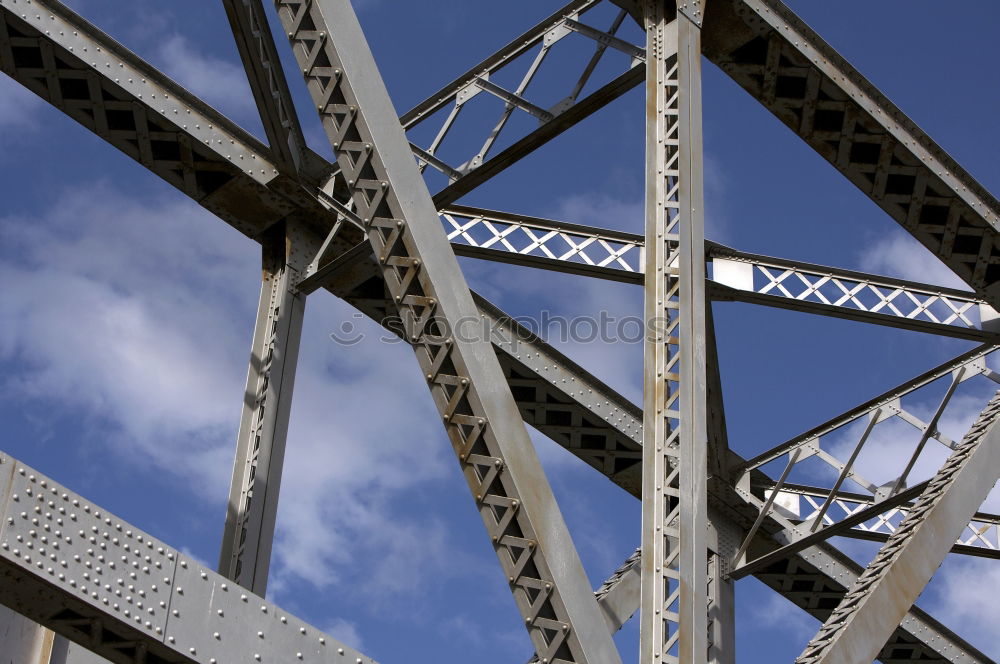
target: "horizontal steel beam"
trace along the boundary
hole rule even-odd
[[[581,368],[577,374],[571,362],[535,366],[530,345],[518,356],[502,349],[497,353],[524,418],[638,497],[641,429],[627,433],[618,429],[636,420],[637,407],[608,388],[593,390],[595,385]],[[830,546],[818,545],[756,575],[763,582],[819,619],[823,619],[861,569]],[[328,223],[316,233],[317,250],[336,217],[297,187],[299,199],[277,196],[277,206],[269,204],[282,183],[279,177],[265,189],[246,186],[251,177],[232,170],[239,178],[224,188],[233,195],[195,198],[226,221],[253,237],[283,214],[300,213],[302,218],[312,219],[316,210]],[[899,655],[884,661],[901,662],[936,652],[965,653],[958,661],[986,662],[990,660],[915,607],[891,640]],[[82,113],[60,96],[48,95],[48,87],[34,84],[24,69],[13,76],[92,131],[99,133],[88,111],[105,95],[123,95],[112,73],[106,73],[103,64],[95,70],[101,87]],[[384,321],[386,303],[381,281],[365,277],[364,270],[357,270],[349,281],[358,286],[348,294],[355,305]],[[753,521],[754,506],[725,485],[714,484],[714,493],[734,520],[745,528]],[[58,52],[60,66],[70,62],[69,70],[89,70],[72,52],[51,40],[51,36],[32,29],[29,47],[39,53],[47,42]],[[81,25],[80,35],[97,35],[120,51],[125,50],[67,9],[50,5],[57,19],[70,15]],[[179,186],[165,163],[139,162],[193,198],[200,195],[199,190]],[[98,134],[130,155],[135,134],[134,130],[122,136]],[[205,161],[228,169],[230,160],[210,150],[203,154]],[[149,96],[130,95],[125,99],[154,113]],[[195,126],[170,125],[174,142],[183,142],[187,131]],[[11,26],[9,0],[0,0],[6,28]],[[781,527],[765,522],[763,542]],[[105,42],[85,41],[84,47],[104,47]],[[220,114],[218,127],[234,129]],[[206,113],[208,107],[199,101],[190,104]],[[563,376],[555,380],[546,376],[550,370]],[[182,90],[162,77],[169,90]],[[560,355],[554,351],[546,357],[556,361]],[[326,288],[337,292],[336,283]],[[129,54],[124,60],[138,59]]]
[[[999,314],[985,300],[970,292],[844,269],[742,252],[709,241],[705,247],[712,266],[712,299],[745,302],[983,342],[1000,340]],[[478,208],[452,205],[439,210],[443,224],[457,254],[460,255],[635,284],[643,284],[644,238],[634,234]]]
[[[835,532],[828,533],[859,539],[885,542],[912,507],[912,496],[905,498],[898,505],[891,507],[882,502],[874,503],[871,495],[840,491],[834,495],[833,506],[839,511],[829,510],[826,515],[831,525],[819,532],[823,533],[835,527]],[[1000,558],[1000,515],[977,511],[952,548],[952,553],[990,558]],[[781,513],[793,523],[807,521],[830,495],[829,490],[819,487],[785,483],[779,490],[775,502]],[[897,500],[924,485],[921,483],[893,497]],[[773,489],[773,483],[757,488],[767,493]]]
[[[640,235],[466,206],[449,205],[438,211],[455,254],[637,284],[643,284],[644,237]]]
[[[152,664],[218,664],[224,662],[256,662],[373,663],[371,659],[198,563],[190,556],[167,545],[4,453],[0,453],[0,585],[0,602],[61,635],[113,661]]]

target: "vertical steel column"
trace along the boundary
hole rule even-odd
[[[540,661],[544,663],[616,664],[620,658],[489,339],[481,332],[481,318],[445,233],[368,45],[348,0],[275,0],[279,15],[337,158],[341,179],[368,231],[367,235],[407,340],[413,349]]]
[[[734,581],[727,577],[728,557],[723,553],[712,553],[709,559],[708,568],[709,581],[708,590],[708,659],[711,664],[735,664],[735,612]]]
[[[704,262],[701,143],[700,6],[694,2],[671,23],[664,0],[647,0],[644,5],[647,36],[647,109],[646,270],[645,311],[650,330],[647,336],[644,384],[644,399],[641,660],[644,664],[667,662],[705,663],[708,655],[707,452]]]
[[[304,314],[305,297],[294,290],[296,270],[288,263],[291,244],[281,223],[263,242],[263,279],[256,321],[219,566],[220,573],[261,596],[265,594],[274,530],[294,379]]]

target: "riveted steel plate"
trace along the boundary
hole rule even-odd
[[[168,645],[197,661],[222,664],[226,662],[273,664],[374,664],[374,660],[339,642],[186,556],[179,559],[165,637]]]
[[[143,632],[158,635],[163,632],[177,553],[171,548],[103,510],[23,464],[14,462],[9,498],[4,516],[4,528],[0,537],[0,555],[44,578],[52,585]]]
[[[0,510],[6,515],[6,505],[9,498],[9,490],[15,463],[14,459],[4,454],[0,453]],[[2,537],[3,530],[6,524],[6,518],[0,522],[0,537]]]

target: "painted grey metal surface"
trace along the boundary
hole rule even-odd
[[[706,662],[708,650],[707,487],[707,450],[705,336],[705,277],[701,143],[701,54],[699,27],[682,15],[671,21],[663,2],[649,1],[643,5],[647,33],[646,142],[646,244],[645,319],[655,327],[646,334],[644,366],[644,416],[642,510],[642,593],[640,615],[640,656],[644,662]]]
[[[16,612],[0,605],[0,664],[50,664],[53,646],[54,634],[40,625]]]
[[[704,54],[859,188],[994,307],[1000,305],[1000,285],[996,264],[1000,203],[816,33],[779,0],[724,0],[707,5]]]
[[[0,471],[11,480],[0,488],[4,509],[0,523],[0,569],[4,590],[0,602],[113,661],[142,661],[148,663],[222,664],[226,662],[297,662],[370,664],[373,660],[294,618],[276,606],[260,598],[15,459],[0,452]]]
[[[338,219],[335,202],[323,198],[322,192],[310,192],[308,187],[289,186],[286,164],[258,174],[252,168],[246,173],[241,162],[268,158],[269,151],[202,103],[189,95],[54,1],[20,2],[44,8],[52,21],[63,21],[70,31],[57,31],[57,35],[45,34],[27,12],[23,17],[12,11],[13,0],[0,0],[0,14],[3,18],[1,40],[14,40],[20,48],[43,50],[43,45],[53,44],[60,57],[59,68],[42,69],[20,66],[0,52],[0,63],[4,70],[150,169],[249,235],[255,235],[291,213],[298,219],[320,219],[321,223],[310,226],[288,217],[293,226],[310,234],[309,245],[316,249],[328,235]],[[517,399],[517,408],[526,421],[537,420],[552,436],[624,487],[636,492],[635,471],[641,467],[637,460],[639,441],[632,439],[623,451],[609,445],[603,450],[586,450],[578,444],[582,432],[597,432],[605,441],[626,440],[636,408],[588,377],[586,373],[537,340],[532,342],[536,354],[525,352],[517,358],[494,340],[494,348],[500,349],[501,383],[530,387],[534,394],[533,400]],[[852,574],[857,575],[848,563],[838,559],[833,550],[823,545],[808,548],[788,558],[781,570],[770,569],[757,574],[759,578],[820,617],[827,609],[816,603],[819,598],[826,601],[842,593]],[[955,661],[989,661],[914,608],[881,656],[884,661],[900,661],[934,652]],[[751,490],[744,496],[725,487],[713,486],[712,497],[728,507],[727,517],[746,528],[757,498]],[[519,144],[518,151],[496,162],[498,169],[542,143],[558,125],[585,104],[580,102]],[[762,521],[761,534],[751,542],[755,547],[770,540],[775,547],[783,541],[782,529],[786,524],[768,516]],[[61,629],[72,630],[99,649],[108,647],[92,620],[71,625],[64,622]],[[978,236],[970,229],[966,210],[948,202],[949,223],[959,237]],[[544,409],[537,408],[539,403],[547,403],[548,396],[557,397],[556,407],[573,414],[574,424],[568,427],[556,423],[561,417],[547,421]],[[745,36],[738,30],[722,35],[712,32],[712,21],[706,20],[706,50],[712,58],[717,57],[720,38],[736,41]],[[900,183],[891,184],[891,169],[875,169],[875,196],[883,196],[893,204],[898,200],[887,195]],[[852,153],[865,151],[849,149],[848,164],[839,168],[850,170],[849,178],[861,173],[863,189],[867,166]],[[957,245],[946,232],[941,254],[951,253],[950,259],[972,264],[970,257],[957,254],[949,243]],[[927,219],[918,220],[925,231],[941,201],[924,198],[917,202],[930,210]],[[976,257],[975,267],[970,267],[974,278],[985,278],[990,260]],[[768,90],[775,82],[765,79],[761,100],[773,110],[777,107]],[[684,14],[700,25],[701,3],[683,8]],[[614,30],[600,35],[592,33],[586,36],[615,49],[615,42],[608,37]],[[182,100],[177,118],[172,119],[164,101]],[[562,17],[561,27],[583,34],[575,19]],[[89,47],[95,47],[92,52],[103,54],[90,62],[80,57]],[[709,5],[709,19],[712,11],[730,11],[728,2]],[[59,86],[59,80],[86,81],[86,86]],[[641,76],[635,78],[638,68],[634,66],[625,74],[634,85]],[[321,160],[317,162],[314,155],[306,154],[306,162],[323,170]],[[81,98],[66,98],[63,89],[76,89]],[[123,79],[112,63],[132,74]],[[485,180],[491,171],[482,168],[476,176]],[[952,192],[971,183],[960,178]],[[165,152],[159,145],[165,142],[178,147]],[[964,310],[952,321],[965,324]],[[211,133],[204,144],[205,126],[223,138]],[[763,486],[758,473],[750,473],[758,479],[752,486]],[[811,594],[801,589],[810,583],[815,588]],[[269,164],[273,166],[283,162],[273,155]],[[878,189],[880,177],[886,185],[880,194]],[[129,646],[137,654],[139,639]],[[749,16],[748,23],[756,21],[751,14],[740,13],[741,17]],[[385,125],[395,125],[395,121],[383,118]],[[782,11],[779,3],[749,3],[773,5]],[[34,598],[33,602],[40,603],[52,599]],[[793,20],[790,29],[802,30]],[[119,123],[111,129],[107,124],[109,120]],[[192,111],[197,122],[186,119]],[[153,80],[152,88],[139,87],[144,85]],[[931,426],[920,423],[928,434]],[[594,396],[593,388],[598,388],[600,398]],[[383,301],[378,306],[384,311],[387,303]],[[810,82],[819,80],[810,72]],[[73,605],[77,599],[63,599]],[[281,641],[280,630],[273,635]],[[983,200],[981,191],[972,191]],[[448,195],[455,195],[459,189],[453,189]],[[733,3],[738,14],[740,3]],[[113,111],[128,111],[124,116]],[[780,43],[781,36],[770,40]],[[783,13],[781,20],[791,21]],[[735,465],[746,467],[738,459]],[[153,144],[151,134],[160,144]],[[546,402],[536,397],[546,395]],[[948,178],[958,171],[951,169]],[[354,239],[359,237],[355,228]]]
[[[998,392],[968,432],[962,442],[934,477],[907,516],[851,588],[839,605],[796,661],[803,663],[851,664],[876,659],[889,635],[901,621],[941,563],[958,534],[985,499],[1000,475],[1000,427],[997,422],[1000,411],[1000,392]]]
[[[303,267],[304,254],[300,251],[298,262],[286,252],[298,239],[285,231],[284,225],[279,225],[263,244],[263,276],[242,411],[219,564],[220,573],[258,595],[265,596],[276,518],[284,455],[305,306],[305,296],[295,291],[294,286]]]
[[[275,5],[340,167],[340,177],[364,223],[385,282],[425,377],[539,658],[551,661],[616,663],[619,659],[569,534],[489,341],[457,334],[458,321],[474,319],[479,314],[440,224],[437,213],[352,8],[346,0],[282,1]]]
[[[286,172],[295,173],[302,169],[306,153],[306,142],[292,100],[273,38],[261,0],[223,0],[230,24],[264,127],[272,153]]]

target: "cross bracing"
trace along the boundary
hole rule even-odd
[[[280,18],[337,156],[336,166],[306,149],[283,77],[274,75],[277,52],[259,1],[226,3],[271,147],[262,144],[55,1],[1,0],[0,63],[8,74],[263,246],[265,277],[223,553],[222,573],[261,595],[265,585],[301,313],[305,294],[324,287],[380,321],[397,314],[403,325],[392,329],[414,346],[539,660],[612,662],[618,657],[608,637],[635,608],[667,612],[652,638],[643,637],[643,661],[731,660],[731,575],[738,576],[739,554],[771,558],[753,574],[821,619],[846,615],[835,606],[862,571],[816,535],[846,501],[857,500],[893,532],[889,544],[908,553],[903,525],[875,509],[920,511],[924,494],[905,482],[914,461],[902,464],[891,487],[864,480],[851,466],[875,426],[895,416],[917,431],[914,459],[929,442],[969,453],[935,429],[953,391],[975,376],[995,379],[986,365],[961,358],[951,365],[952,387],[927,423],[899,405],[900,396],[844,414],[847,421],[866,416],[869,425],[847,461],[824,452],[817,434],[779,447],[790,468],[807,456],[820,458],[841,473],[834,487],[796,494],[822,497],[816,511],[791,520],[781,499],[798,485],[763,476],[761,458],[745,462],[727,449],[717,366],[692,366],[716,354],[705,296],[777,306],[992,343],[994,338],[996,201],[809,29],[777,2],[685,3],[678,11],[658,3],[625,3],[609,28],[584,23],[591,2],[572,2],[435,96],[454,117],[472,96],[489,95],[505,103],[502,117],[466,163],[449,164],[405,136],[423,112],[394,116],[351,10],[344,2],[276,2]],[[725,249],[702,240],[696,191],[700,188],[700,51],[716,63],[961,276],[973,293]],[[449,340],[443,325],[461,314],[504,318],[495,306],[468,291],[452,253],[644,284],[652,303],[681,331],[660,349],[665,392],[639,409],[535,336],[513,345],[501,332],[474,348]],[[649,119],[652,163],[648,210],[667,208],[649,241],[618,232],[447,205],[643,80],[655,102]],[[644,581],[655,593],[617,592],[614,609],[606,609],[609,587],[592,596],[556,507],[520,420],[541,430],[650,506],[660,500],[665,534],[646,550]],[[562,106],[545,110],[526,96],[532,72],[513,90],[488,79],[517,50],[538,47],[533,69],[570,33],[591,40],[594,52]],[[913,606],[910,598],[895,624],[867,637],[882,661],[990,661]],[[22,591],[37,582],[22,573],[9,603],[54,629],[110,654],[123,646],[102,641],[103,608],[85,618],[59,619],[52,607],[77,605],[62,591],[31,608]],[[588,98],[579,95],[591,68],[609,49],[627,57],[627,70]],[[516,112],[537,118],[540,127],[492,157],[493,140]],[[973,478],[979,488],[997,479],[966,471],[927,485],[954,496]],[[614,35],[625,20],[643,21],[651,47],[644,48]],[[161,646],[130,633],[128,657],[150,660]],[[976,513],[976,504],[955,526],[985,535],[991,516]],[[450,184],[436,194],[418,176],[429,168],[443,172]],[[839,489],[846,478],[873,493],[861,499]],[[668,448],[655,475],[650,469],[657,442]],[[864,520],[835,532],[872,534]],[[634,562],[611,578],[634,580]],[[658,402],[670,413],[651,427],[656,411]],[[826,630],[823,645],[841,632]],[[704,540],[705,525],[718,534]]]

